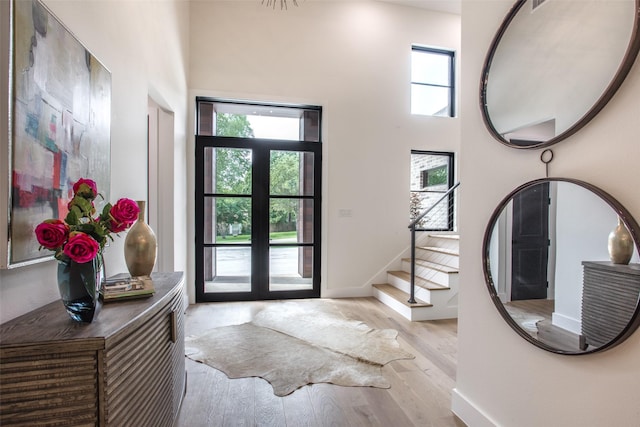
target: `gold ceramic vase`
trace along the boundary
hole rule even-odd
[[[145,223],[145,201],[137,201],[140,211],[138,219],[130,229],[125,239],[125,243],[124,252],[126,264],[129,272],[132,277],[146,276],[150,275],[155,265],[157,253],[157,243],[155,235],[153,231],[149,225]]]
[[[618,218],[618,226],[609,234],[608,243],[608,248],[611,262],[615,264],[628,264],[633,254],[634,248],[634,243],[631,235],[626,227],[620,218]]]

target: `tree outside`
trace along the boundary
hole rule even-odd
[[[278,151],[274,151],[271,156],[270,177],[270,190],[271,194],[280,195],[300,195],[300,174],[299,170],[300,160],[300,155],[298,152]],[[298,215],[299,199],[275,199],[271,201],[270,212],[270,219],[271,231],[291,231],[296,229],[296,222]]]
[[[247,241],[251,233],[251,168],[252,164],[251,151],[246,149],[224,148],[217,148],[216,153],[216,185],[215,192],[222,194],[245,194],[249,197],[216,197],[217,236],[223,238],[239,234],[246,237]],[[299,195],[299,174],[300,156],[299,152],[273,151],[271,157],[271,164],[270,193],[278,195]],[[299,201],[295,199],[273,199],[270,208],[270,222],[272,231],[284,232],[296,230]],[[217,114],[216,128],[218,136],[226,136],[250,138],[254,138],[254,132],[246,116],[231,114]]]

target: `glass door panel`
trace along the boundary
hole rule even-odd
[[[204,198],[204,244],[230,244],[237,245],[242,244],[251,245],[251,208],[252,210],[251,198],[247,197],[212,197],[208,196]]]
[[[205,269],[204,292],[209,293],[251,292],[251,247],[207,247],[205,250]]]
[[[314,207],[313,203],[314,187],[314,152],[301,151],[271,150],[270,154],[269,243],[269,292],[306,290],[313,289],[313,243]]]
[[[204,150],[204,192],[206,193],[251,195],[252,165],[252,150],[243,148],[209,147],[205,147]]]
[[[283,198],[271,198],[270,203],[270,219],[269,236],[270,244],[293,244],[306,243],[310,244],[314,242],[313,233],[313,212],[314,205],[313,200],[305,199]]]
[[[204,258],[203,262],[204,274],[204,293],[235,293],[252,291],[251,232],[252,200],[251,196],[252,180],[252,150],[244,148],[212,147],[204,147],[204,173],[203,228]]]
[[[270,195],[296,196],[314,196],[314,153],[310,152],[271,150],[270,161]]]
[[[285,291],[308,290],[313,288],[312,266],[313,264],[313,247],[277,247],[271,246],[269,253],[269,269],[270,273],[269,282],[269,291]]]
[[[204,203],[205,209],[204,243],[213,245],[205,248],[204,260],[205,276],[205,292],[251,292],[251,197],[205,197]]]

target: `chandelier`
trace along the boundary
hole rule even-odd
[[[275,9],[277,3],[281,4],[280,5],[281,10],[283,9],[287,9],[288,1],[289,0],[262,0],[262,4],[272,8]],[[294,6],[298,7],[298,3],[297,0],[291,0]]]

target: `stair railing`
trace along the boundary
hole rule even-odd
[[[448,224],[453,224],[453,196],[456,189],[460,186],[460,181],[454,185],[426,210],[419,215],[408,225],[411,233],[411,255],[410,278],[410,297],[407,303],[416,304],[415,294],[416,245],[416,231],[429,231],[429,228],[418,228],[418,226],[421,222],[428,214],[436,212],[436,208],[441,210],[437,212],[442,212],[442,209],[446,209],[446,219]],[[442,208],[443,201],[446,201],[446,206]]]

